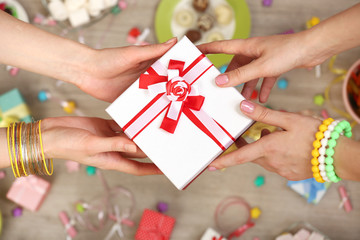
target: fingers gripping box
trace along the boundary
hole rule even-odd
[[[132,140],[138,145],[179,190],[183,189],[207,167],[213,160],[225,150],[252,124],[252,120],[241,113],[239,105],[244,98],[235,88],[220,88],[215,85],[215,79],[220,73],[206,57],[185,37],[180,41],[155,63],[136,81],[106,109],[109,114]]]

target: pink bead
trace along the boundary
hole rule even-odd
[[[125,9],[127,8],[127,2],[125,1],[119,1],[118,5],[120,9],[124,10]]]
[[[5,178],[6,176],[6,175],[5,171],[0,171],[0,180]]]
[[[329,118],[329,114],[328,114],[327,110],[323,109],[321,112],[322,117],[325,119]]]
[[[11,76],[16,76],[18,74],[19,70],[19,68],[13,67],[15,68],[11,68],[10,72],[9,72]]]
[[[41,24],[43,20],[43,18],[38,16],[36,16],[33,21],[33,22],[37,24]]]
[[[57,25],[56,21],[52,19],[48,19],[47,24],[49,26],[56,26]]]

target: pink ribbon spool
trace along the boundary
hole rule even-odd
[[[347,86],[348,88],[349,81],[351,77],[352,72],[356,71],[357,68],[360,67],[360,60],[359,60],[355,62],[348,71],[346,75],[344,80],[342,92],[343,100],[345,107],[347,111],[356,122],[360,124],[360,117],[355,111],[351,105],[350,102],[348,95]],[[360,98],[360,94],[359,92],[359,96]],[[360,106],[359,107],[360,109]]]

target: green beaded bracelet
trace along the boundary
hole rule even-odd
[[[333,156],[335,152],[334,149],[337,143],[337,139],[339,138],[342,133],[347,137],[350,138],[352,135],[350,122],[344,120],[340,122],[339,122],[334,129],[331,134],[330,138],[328,142],[328,149],[326,149],[326,153],[327,157],[325,159],[326,166],[325,169],[327,176],[328,177],[330,181],[335,182],[335,183],[340,181],[342,179],[336,175],[335,170],[333,165],[334,159],[333,161]]]

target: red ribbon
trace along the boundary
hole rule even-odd
[[[168,108],[165,116],[160,127],[166,131],[173,134],[174,133],[180,118],[182,111],[185,115],[188,111],[184,110],[185,108],[194,110],[199,111],[201,108],[205,99],[203,96],[197,95],[199,96],[188,96],[185,101],[183,101],[182,109],[181,109],[179,114],[176,120],[172,119],[168,117],[169,107]],[[168,76],[161,76],[155,72],[151,67],[148,71],[149,74],[141,74],[139,81],[139,88],[144,89],[148,89],[148,86],[151,85],[163,82],[168,82]],[[185,62],[171,59],[169,62],[168,70],[179,70],[179,77],[183,77],[186,72],[184,70]],[[202,55],[199,60],[206,56]],[[164,95],[165,93],[161,94]]]
[[[147,89],[151,92],[154,89],[163,89],[160,91],[154,91],[157,95],[137,114],[122,128],[132,140],[166,109],[166,113],[160,127],[170,133],[174,133],[179,121],[182,112],[202,131],[207,134],[223,151],[236,140],[224,128],[201,109],[206,98],[197,94],[192,85],[213,66],[203,54],[196,59],[185,69],[185,62],[171,59],[168,65],[167,72],[171,74],[163,75],[154,70],[161,65],[161,69],[166,69],[158,62],[148,69],[146,74],[141,75],[139,81],[139,89]],[[168,96],[169,90],[163,88],[165,84],[168,88],[173,88],[173,94],[181,96],[175,100]],[[177,80],[184,83],[178,88],[175,84],[168,86],[168,85]],[[175,72],[179,72],[174,76],[168,76]]]

